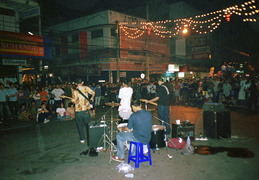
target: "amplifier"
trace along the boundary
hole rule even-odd
[[[205,112],[206,111],[208,110],[217,112],[224,111],[225,108],[223,104],[219,103],[211,103],[208,102],[204,103],[202,108]]]
[[[87,144],[89,148],[96,148],[98,146],[103,147],[103,138],[102,140],[104,132],[107,134],[108,134],[108,129],[107,125],[102,124],[92,125],[89,124],[87,127]]]
[[[184,139],[187,139],[188,135],[189,136],[191,140],[195,140],[195,125],[193,124],[186,124],[182,125],[174,124],[173,122],[172,127],[172,138],[176,138],[180,137]]]
[[[229,111],[216,112],[212,111],[204,111],[203,114],[203,119],[204,135],[209,138],[230,138],[231,136],[231,115]]]

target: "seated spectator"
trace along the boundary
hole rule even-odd
[[[234,97],[233,94],[231,97],[230,95],[230,99],[227,103],[227,106],[232,107],[230,108],[237,107],[237,101]]]
[[[28,111],[29,115],[29,118],[33,120],[36,120],[37,114],[37,109],[35,101],[32,101],[30,107]]]
[[[43,102],[40,107],[41,108],[38,108],[36,121],[40,123],[44,123],[45,124],[49,122],[50,120],[48,119],[50,115],[50,114],[47,108],[46,109],[46,104],[47,103]]]
[[[224,94],[222,94],[220,99],[220,103],[224,104],[225,106],[227,104],[227,100]]]
[[[205,102],[212,102],[213,98],[213,94],[210,89],[209,89],[205,95]]]
[[[65,117],[66,113],[66,109],[64,107],[64,103],[61,103],[56,110],[57,115],[57,119],[60,120],[66,120],[66,115]]]
[[[66,109],[66,120],[71,120],[75,119],[75,110],[74,105],[71,101],[68,105],[68,107]]]
[[[19,109],[18,112],[18,120],[23,121],[29,121],[30,119],[29,118],[29,114],[26,109],[26,105],[25,104],[21,104]]]

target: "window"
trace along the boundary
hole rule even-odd
[[[111,36],[116,36],[116,28],[112,28],[110,29],[111,31]]]
[[[97,30],[91,31],[91,39],[93,39],[103,37],[103,29],[101,29]]]
[[[75,34],[71,36],[71,41],[72,43],[79,42],[79,35],[77,34]]]
[[[61,50],[59,45],[55,46],[55,55],[61,55]]]

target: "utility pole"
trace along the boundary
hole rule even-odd
[[[116,30],[117,38],[116,36],[117,40],[117,51],[116,66],[116,77],[118,83],[120,80],[120,70],[119,66],[120,56],[120,30],[119,23],[116,19]]]
[[[150,76],[149,69],[150,57],[149,50],[149,46],[150,34],[148,34],[149,29],[148,31],[147,29],[146,42],[146,78],[149,82],[150,77],[148,76]],[[146,5],[146,17],[148,23],[149,21],[149,3],[147,0]],[[150,31],[151,33],[151,30]]]

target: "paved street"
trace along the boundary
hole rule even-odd
[[[75,121],[61,121],[53,120],[46,124],[38,124],[35,122],[23,122],[0,125],[0,153],[1,164],[0,167],[1,179],[6,180],[26,179],[31,180],[43,180],[47,179],[60,180],[86,180],[95,179],[99,180],[108,179],[125,179],[123,172],[118,172],[117,166],[119,162],[110,162],[109,152],[99,152],[98,157],[80,156],[81,152],[87,149],[86,144],[80,144],[76,127]],[[209,139],[206,141],[191,141],[192,145],[196,146],[200,145],[204,146],[230,148],[246,148],[253,153],[252,157],[235,158],[229,157],[226,151],[220,152],[213,155],[203,155],[197,154],[187,155],[183,155],[181,150],[165,148],[152,151],[153,165],[149,166],[147,162],[141,163],[139,168],[131,172],[135,175],[133,179],[152,179],[156,180],[162,178],[166,180],[177,179],[183,180],[187,179],[198,180],[209,179],[216,180],[221,179],[234,180],[238,179],[251,180],[259,178],[258,166],[259,162],[258,154],[259,150],[259,135],[258,130],[259,124],[258,120],[259,116],[257,112],[248,112],[244,110],[231,111],[231,122],[232,138],[220,139]],[[202,109],[179,106],[171,106],[171,123],[178,118],[182,121],[188,120],[195,124],[195,133],[197,137],[203,130],[203,122]],[[96,116],[94,120],[100,120],[103,114],[107,112],[110,107],[96,109]],[[154,118],[153,123],[158,124],[157,118]],[[114,116],[118,112],[114,109]],[[156,117],[156,110],[152,113]],[[242,154],[246,157],[246,152]],[[109,115],[105,116],[108,120]],[[171,160],[168,155],[172,156]]]

